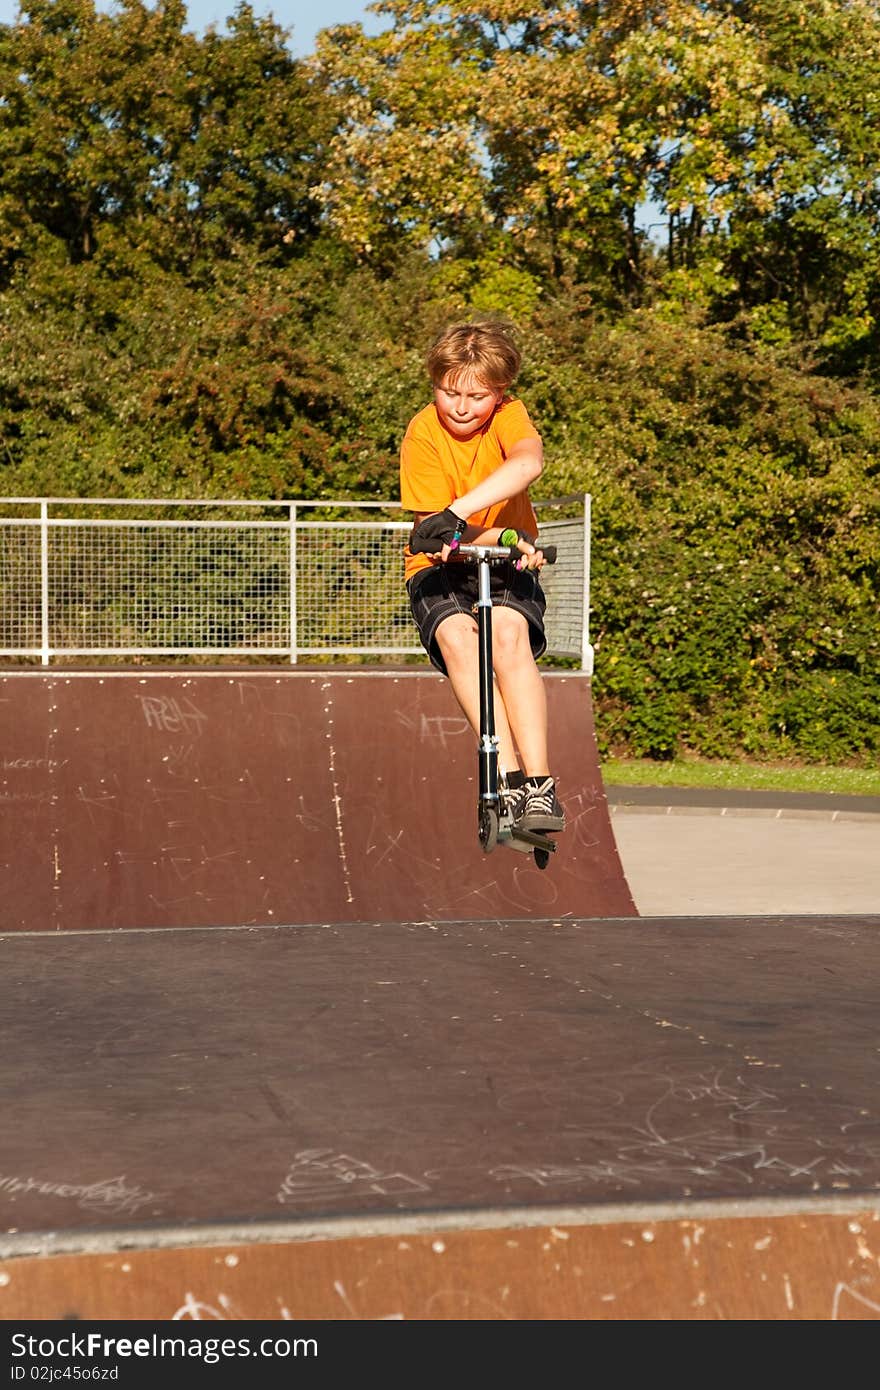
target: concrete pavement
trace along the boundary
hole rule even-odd
[[[815,914],[880,914],[880,798],[737,792],[696,789],[605,786],[614,834],[631,892],[642,916],[713,916]]]

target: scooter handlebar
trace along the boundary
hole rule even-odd
[[[523,553],[517,546],[484,545],[462,544],[450,556],[450,560],[460,557],[467,559],[477,559],[484,557],[490,560],[508,560],[515,561],[521,558]],[[436,553],[439,548],[435,540],[414,539],[410,537],[410,553]],[[555,564],[557,559],[557,547],[553,545],[544,545],[537,541],[536,548],[542,550],[547,564]]]
[[[449,558],[454,559],[456,554],[466,558],[479,559],[482,555],[489,559],[518,561],[524,554],[517,546],[483,545],[460,545],[457,551]],[[557,559],[557,547],[553,545],[543,545],[538,539],[534,546],[544,554],[545,560],[548,564],[555,564]]]

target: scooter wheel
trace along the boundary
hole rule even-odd
[[[484,853],[490,853],[496,846],[498,841],[499,817],[497,808],[488,806],[482,806],[479,812],[479,839]]]
[[[535,848],[533,853],[535,862],[538,868],[542,870],[546,869],[550,858],[550,851],[542,848]]]

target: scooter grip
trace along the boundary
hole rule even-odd
[[[546,562],[550,564],[555,564],[557,559],[557,547],[554,545],[544,545],[539,540],[535,542],[536,548],[543,552]],[[517,546],[510,547],[510,556],[512,560],[516,560],[522,556],[522,553]]]
[[[539,539],[536,543],[536,548],[542,551],[548,564],[555,564],[557,559],[557,547],[554,545],[542,545]],[[514,562],[522,558],[522,553],[517,546],[511,546],[509,550],[510,559]]]

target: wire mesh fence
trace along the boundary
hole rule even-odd
[[[403,583],[403,552],[412,522],[395,504],[327,501],[226,502],[0,498],[0,655],[49,663],[71,657],[258,657],[275,658],[374,657],[423,658]],[[592,670],[592,649],[589,643],[589,496],[537,503],[542,539],[558,546],[558,563],[541,571],[547,597],[548,659],[572,659]]]

